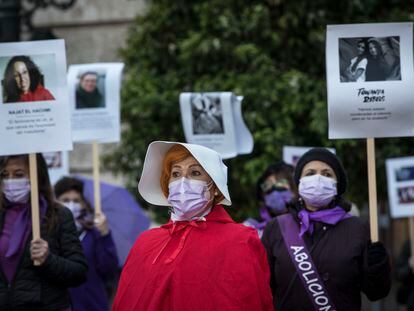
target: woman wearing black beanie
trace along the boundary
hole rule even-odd
[[[304,154],[298,161],[294,174],[294,179],[299,191],[299,197],[290,207],[290,213],[278,216],[266,226],[262,239],[267,251],[271,274],[271,285],[273,293],[275,310],[361,310],[361,291],[371,300],[377,300],[386,296],[390,289],[390,267],[388,255],[381,242],[371,243],[368,224],[348,213],[352,205],[343,198],[348,183],[346,173],[338,157],[325,148],[313,148]]]

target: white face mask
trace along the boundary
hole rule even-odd
[[[78,230],[80,230],[82,226],[81,224],[77,219],[80,217],[82,209],[82,205],[78,202],[70,201],[66,202],[61,202],[68,208],[69,208],[72,213],[73,216],[75,221],[75,224]]]
[[[328,205],[334,198],[337,193],[337,182],[332,178],[327,177],[319,174],[314,175],[301,177],[299,185],[299,194],[305,201],[305,202],[311,206],[318,207],[324,207]]]
[[[30,185],[30,180],[27,178],[20,178],[18,179],[7,179],[3,180],[3,192],[7,200],[13,203],[26,203],[29,201],[29,197],[31,188]]]
[[[206,208],[210,200],[209,184],[204,181],[184,178],[174,181],[169,184],[169,193],[168,200],[173,207],[174,219],[179,220],[190,220],[195,217],[205,216]]]
[[[67,202],[63,202],[64,205],[71,210],[72,213],[74,218],[76,219],[79,218],[80,215],[82,210],[82,206],[79,202],[69,201]]]

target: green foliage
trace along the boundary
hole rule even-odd
[[[327,113],[325,73],[325,29],[328,24],[375,22],[408,21],[413,19],[414,5],[401,0],[342,0],[338,1],[320,0],[269,0],[265,1],[217,0],[180,0],[176,1],[154,0],[147,2],[148,6],[144,15],[138,16],[130,30],[126,46],[121,52],[126,68],[122,94],[122,116],[123,126],[121,147],[105,161],[110,169],[127,176],[131,187],[136,187],[136,180],[142,169],[142,164],[148,144],[154,140],[183,141],[178,99],[182,91],[232,91],[238,95],[244,95],[243,112],[245,120],[254,137],[255,144],[254,153],[228,160],[230,190],[234,204],[231,213],[236,219],[240,220],[257,214],[254,183],[267,165],[281,159],[283,145],[335,147],[348,171],[350,182],[349,197],[359,205],[367,201],[367,177],[365,140],[327,140]],[[376,139],[379,198],[386,199],[384,159],[412,154],[413,138]],[[156,211],[165,219],[166,213],[164,208]]]

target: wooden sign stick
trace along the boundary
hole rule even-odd
[[[409,217],[409,234],[410,244],[411,250],[410,248],[411,256],[413,256],[414,252],[414,217]]]
[[[100,174],[99,170],[100,166],[99,161],[99,152],[98,148],[99,146],[97,141],[93,141],[92,145],[93,161],[93,169],[94,191],[94,199],[95,217],[96,217],[102,213],[100,196]]]
[[[369,203],[370,225],[370,230],[371,238],[372,242],[376,242],[379,240],[378,235],[378,218],[377,201],[376,180],[375,149],[374,138],[367,138],[367,163],[368,169]]]
[[[33,240],[40,238],[40,224],[39,201],[38,187],[37,168],[36,153],[30,153],[29,156],[29,168],[30,174],[31,196],[31,204],[32,226],[32,236]],[[33,265],[37,266],[41,264],[39,261],[35,260]]]

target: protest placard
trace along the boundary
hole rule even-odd
[[[223,158],[230,158],[240,154],[250,153],[253,148],[253,137],[242,119],[241,104],[243,97],[237,96],[230,92],[208,92],[206,93],[182,93],[180,96],[180,107],[181,115],[186,141],[190,143],[203,145],[215,150],[221,154]]]
[[[391,216],[394,218],[407,217],[414,217],[414,157],[402,157],[400,158],[392,158],[386,160],[387,183],[388,189],[388,198]]]
[[[68,80],[71,111],[73,138],[73,142],[88,142],[97,141],[106,143],[113,142],[119,142],[120,138],[120,98],[121,76],[123,67],[123,63],[95,63],[93,64],[70,65],[68,72]]]
[[[70,122],[70,113],[66,80],[66,60],[64,40],[48,40],[46,41],[37,41],[0,44],[0,75],[1,79],[0,98],[0,155],[10,155],[29,154],[30,185],[32,229],[32,238],[35,240],[40,238],[39,200],[36,153],[45,152],[52,152],[58,150],[72,150],[72,144]],[[39,261],[35,260],[34,265],[40,265]]]
[[[327,69],[328,110],[329,124],[329,139],[353,138],[414,136],[414,124],[411,119],[414,114],[414,107],[412,103],[414,79],[413,62],[413,42],[412,23],[382,23],[372,24],[331,25],[327,29],[326,55]]]
[[[53,186],[61,177],[69,175],[69,156],[68,152],[64,151],[58,151],[56,152],[51,152],[43,153],[43,157],[44,157],[46,162],[49,174],[50,181]]]
[[[306,152],[315,147],[311,147],[291,146],[283,146],[283,160],[284,162],[293,166],[296,166],[296,164],[300,157]],[[326,148],[329,150],[333,153],[334,153],[335,155],[336,151],[334,148]]]
[[[0,155],[25,154],[39,152],[47,152],[59,150],[72,150],[72,144],[70,122],[70,113],[66,81],[66,61],[64,40],[48,40],[46,41],[37,41],[0,44],[0,76],[1,80],[0,97]]]
[[[371,240],[375,242],[378,238],[378,228],[374,137],[389,137],[412,136],[414,132],[414,125],[412,121],[414,107],[411,103],[412,94],[412,86],[414,82],[413,57],[413,36],[412,23],[379,23],[371,24],[327,25],[326,50],[329,135],[329,139],[356,138],[367,138],[367,155]]]

